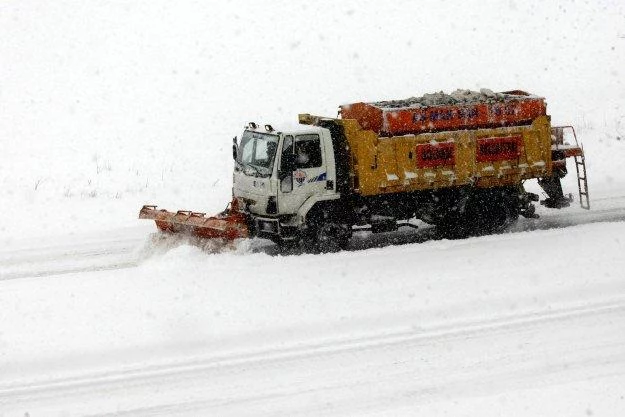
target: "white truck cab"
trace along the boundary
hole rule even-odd
[[[233,196],[238,199],[239,205],[250,216],[256,235],[278,241],[291,238],[304,223],[309,210],[316,204],[322,201],[339,199],[340,195],[337,190],[335,157],[330,130],[322,127],[304,125],[292,131],[278,132],[268,125],[263,129],[251,122],[245,129],[238,144],[235,139],[233,150],[235,165],[233,181]]]

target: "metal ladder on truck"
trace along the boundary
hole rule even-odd
[[[551,128],[552,140],[552,155],[559,155],[563,158],[557,162],[565,163],[566,158],[573,157],[575,162],[577,177],[580,207],[589,211],[590,205],[585,158],[583,147],[579,145],[576,134],[573,126],[559,126]],[[575,145],[569,144],[564,142],[564,135],[565,131],[570,131],[575,141]]]

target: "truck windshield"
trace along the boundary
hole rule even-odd
[[[243,133],[237,156],[237,162],[242,165],[244,172],[249,175],[258,175],[263,177],[267,177],[271,175],[278,145],[279,135],[249,131],[247,130]]]

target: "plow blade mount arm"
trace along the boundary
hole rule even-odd
[[[159,210],[153,205],[144,205],[140,211],[139,218],[154,220],[159,230],[164,232],[185,234],[202,238],[209,238],[231,240],[248,237],[248,229],[246,215],[236,210],[236,200],[225,211],[215,216],[206,217],[204,213],[180,210],[176,212],[171,212],[163,209]]]

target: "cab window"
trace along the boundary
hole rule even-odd
[[[296,168],[301,169],[321,167],[322,163],[322,156],[319,136],[316,134],[306,134],[304,135],[299,135],[295,137],[295,142]]]

